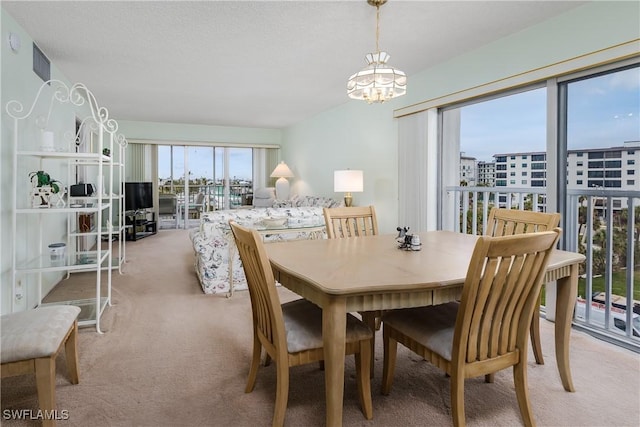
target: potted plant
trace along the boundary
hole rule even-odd
[[[35,171],[28,174],[33,186],[32,198],[34,207],[41,206],[50,207],[50,195],[60,193],[60,181],[51,178],[49,174],[44,171]]]

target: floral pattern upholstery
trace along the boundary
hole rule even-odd
[[[195,269],[203,290],[207,294],[225,293],[229,291],[229,255],[233,256],[233,276],[234,290],[246,290],[247,286],[242,266],[229,225],[229,220],[233,220],[242,225],[248,227],[263,228],[262,220],[268,217],[280,218],[286,217],[289,224],[311,225],[324,224],[323,206],[341,206],[335,200],[323,198],[305,197],[299,199],[287,201],[276,201],[273,208],[262,208],[223,210],[208,212],[201,214],[200,227],[192,230],[190,234],[195,254]],[[265,242],[295,239],[306,239],[311,238],[311,232],[294,232],[288,233],[265,234],[263,238]],[[300,203],[300,206],[280,206],[289,203]],[[323,232],[324,238],[327,234]]]

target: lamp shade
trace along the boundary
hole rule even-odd
[[[281,161],[276,167],[273,171],[270,176],[272,178],[290,178],[294,177],[294,175],[290,168],[288,167],[284,161]]]
[[[334,192],[363,192],[363,170],[339,170],[334,172]]]

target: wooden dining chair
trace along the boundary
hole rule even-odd
[[[499,236],[520,234],[552,230],[559,225],[561,217],[559,213],[548,213],[499,208],[493,207],[490,211],[485,232],[484,234],[490,236]],[[537,364],[544,364],[544,360],[541,346],[540,331],[540,296],[537,301],[532,320],[530,331],[532,349]]]
[[[468,269],[460,301],[432,306],[390,311],[383,316],[384,362],[382,385],[382,394],[390,394],[397,355],[398,342],[444,371],[450,376],[450,386],[452,414],[454,426],[465,425],[464,396],[464,379],[487,375],[512,366],[517,399],[524,423],[528,426],[535,425],[528,394],[527,383],[527,333],[550,255],[560,234],[560,228],[552,231],[521,235],[498,237],[481,236],[476,243]]]
[[[283,426],[288,399],[289,379],[289,367],[325,360],[324,355],[322,328],[322,309],[303,298],[281,305],[277,291],[274,276],[259,233],[230,221],[231,227],[243,266],[248,285],[253,315],[253,354],[245,393],[251,392],[255,384],[263,347],[268,356],[275,361],[277,373],[276,398],[274,414],[272,422],[274,426]],[[355,354],[359,400],[365,419],[373,419],[370,383],[371,340],[374,335],[370,328],[354,316],[347,314],[346,339],[345,354]]]
[[[350,207],[324,208],[323,210],[328,238],[358,237],[378,234],[378,228],[376,215],[374,206],[366,206],[362,207]]]

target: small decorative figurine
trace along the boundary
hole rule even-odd
[[[399,244],[399,249],[411,251],[417,251],[421,250],[421,244],[419,235],[415,234],[408,234],[409,227],[397,227],[397,230],[399,233],[396,240]]]

